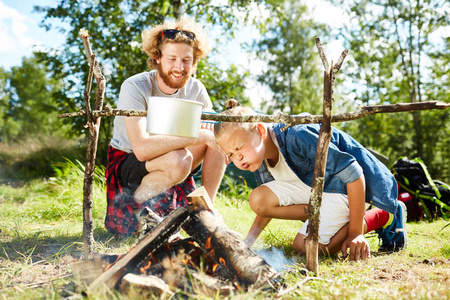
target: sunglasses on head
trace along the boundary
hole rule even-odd
[[[194,40],[195,36],[195,34],[191,32],[181,30],[173,29],[166,29],[168,30],[163,30],[163,32],[161,34],[161,38],[164,36],[169,39],[175,39],[176,35],[179,33],[183,34],[191,40]]]

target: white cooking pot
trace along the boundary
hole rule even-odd
[[[147,124],[147,132],[154,134],[161,134],[196,138],[198,137],[201,121],[202,103],[195,101],[175,98],[159,97],[148,97]]]

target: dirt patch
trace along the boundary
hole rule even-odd
[[[66,279],[70,279],[72,276],[72,264],[73,258],[70,256],[64,256],[57,260],[49,261],[42,260],[36,262],[32,262],[26,259],[21,259],[13,261],[7,260],[0,258],[0,266],[3,275],[0,292],[1,294],[11,292],[22,292],[29,289],[35,289],[37,288],[46,290],[51,289],[55,286],[55,282]],[[73,287],[69,289],[73,292],[74,288]],[[68,284],[65,282],[61,284]]]

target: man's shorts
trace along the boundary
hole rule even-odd
[[[323,193],[320,214],[319,243],[325,245],[329,244],[331,238],[345,225],[349,222],[350,213],[349,212],[348,196],[344,194],[332,193]],[[309,204],[311,189],[308,185],[304,184],[301,180],[288,182],[275,180],[263,184],[272,190],[278,197],[280,206],[287,206],[297,204]],[[300,234],[307,235],[307,231],[308,219],[302,226],[299,231]]]
[[[146,168],[146,162],[139,161],[134,153],[131,153],[126,156],[120,167],[119,179],[122,187],[127,187],[133,193],[138,188],[141,183],[142,179],[149,173]]]
[[[121,186],[126,187],[133,192],[138,188],[141,183],[142,179],[149,173],[146,168],[146,162],[139,161],[134,153],[130,153],[124,160],[121,165],[120,168],[119,181],[120,179]],[[202,164],[201,164],[190,173],[188,177],[196,175],[201,170]]]

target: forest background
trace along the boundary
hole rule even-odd
[[[59,119],[58,114],[77,111],[84,107],[83,93],[87,79],[88,66],[79,32],[81,28],[88,30],[93,47],[107,80],[106,104],[115,108],[121,83],[129,76],[147,70],[146,57],[141,48],[140,32],[169,18],[176,18],[184,14],[196,18],[211,36],[215,48],[207,59],[200,61],[196,75],[206,85],[216,111],[221,111],[227,98],[235,98],[245,105],[254,106],[258,111],[269,114],[279,111],[292,115],[306,111],[316,115],[322,113],[323,69],[315,44],[315,37],[319,37],[326,48],[338,40],[350,51],[338,76],[334,96],[333,113],[354,111],[361,105],[408,103],[436,100],[450,103],[450,50],[449,23],[450,2],[441,0],[422,0],[400,1],[391,0],[365,1],[329,0],[325,4],[346,20],[341,27],[332,27],[313,18],[305,1],[281,0],[180,1],[176,0],[111,0],[107,1],[61,0],[53,6],[36,6],[35,11],[43,15],[41,26],[48,29],[56,27],[65,37],[65,45],[57,49],[38,49],[29,57],[23,57],[22,64],[8,69],[0,67],[0,147],[0,180],[21,179],[54,175],[52,164],[66,158],[84,160],[87,138],[86,119],[82,117]],[[449,110],[406,113],[373,115],[356,121],[332,124],[349,133],[364,145],[386,156],[388,167],[401,156],[422,157],[433,179],[450,182],[450,139]],[[111,134],[113,118],[104,117],[102,121],[98,151],[98,165],[105,165],[107,147]],[[248,53],[249,65],[223,63],[237,49]],[[249,32],[238,48],[234,38],[243,31]],[[335,53],[336,57],[327,58],[336,61],[339,53]],[[12,152],[3,149],[20,149]]]

